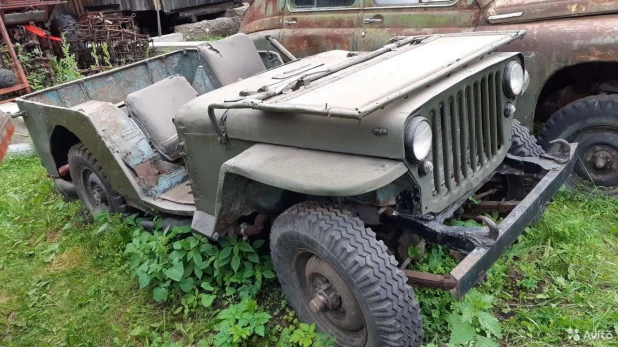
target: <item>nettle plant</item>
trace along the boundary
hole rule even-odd
[[[241,303],[232,305],[220,312],[217,317],[219,322],[217,328],[218,332],[215,338],[216,345],[222,347],[233,347],[238,346],[251,338],[255,339],[256,335],[264,338],[266,323],[270,320],[271,316],[260,308],[255,300],[249,299],[244,299]]]
[[[457,346],[474,344],[474,346],[493,346],[498,347],[499,343],[495,339],[502,339],[501,326],[498,320],[492,313],[494,298],[493,296],[481,293],[476,290],[472,290],[466,297],[464,301],[458,302],[453,305],[455,311],[449,315],[448,322],[451,333],[449,345]]]
[[[129,259],[130,268],[134,270],[141,288],[152,287],[154,299],[158,302],[165,302],[168,298],[170,291],[176,287],[186,293],[181,299],[181,306],[174,312],[178,313],[184,309],[185,314],[198,305],[210,308],[216,296],[221,292],[228,296],[237,295],[242,298],[254,296],[261,289],[264,279],[276,277],[270,259],[265,256],[260,257],[256,251],[265,244],[263,240],[257,240],[251,243],[234,239],[224,239],[219,242],[221,247],[210,243],[206,238],[199,235],[192,234],[189,227],[176,227],[172,229],[158,230],[150,232],[139,229],[132,230],[132,237],[125,249],[125,254]]]

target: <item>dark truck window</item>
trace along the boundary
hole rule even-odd
[[[355,0],[294,0],[294,4],[296,8],[322,8],[343,7],[347,7],[352,6],[355,2]]]

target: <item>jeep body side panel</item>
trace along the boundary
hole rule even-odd
[[[616,25],[618,15],[600,15],[547,21],[501,25],[486,24],[478,27],[478,31],[502,29],[506,30],[519,29],[528,31],[526,35],[522,40],[515,41],[501,49],[503,50],[523,52],[530,77],[530,84],[528,89],[520,98],[518,104],[517,118],[521,120],[523,124],[531,128],[535,111],[536,103],[545,84],[550,77],[562,69],[579,63],[598,62],[618,62],[618,29]]]
[[[58,127],[62,127],[75,134],[84,145],[102,165],[103,169],[113,188],[129,199],[139,199],[139,195],[130,179],[132,175],[125,165],[120,165],[123,159],[120,153],[117,153],[118,148],[116,143],[108,137],[110,132],[118,134],[125,132],[129,133],[140,130],[125,116],[108,109],[68,109],[17,99],[20,110],[26,112],[25,122],[33,139],[34,144],[44,166],[52,176],[58,177],[58,170],[56,162],[52,155],[52,147],[55,145],[49,142],[54,130]]]

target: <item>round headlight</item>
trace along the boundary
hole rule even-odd
[[[432,132],[431,127],[427,119],[420,117],[414,117],[408,124],[405,135],[405,147],[407,159],[411,161],[421,161],[429,154],[432,143]]]
[[[515,61],[510,61],[506,66],[504,76],[504,90],[506,95],[510,97],[515,97],[521,94],[523,91],[525,76],[524,71],[522,66],[519,62]]]

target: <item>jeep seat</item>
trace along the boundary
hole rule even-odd
[[[198,46],[198,50],[201,61],[209,68],[204,69],[210,76],[212,80],[219,82],[221,87],[255,75],[266,70],[258,51],[249,37],[244,34],[240,33],[229,37],[216,41],[206,43]]]
[[[173,161],[178,158],[179,152],[178,145],[179,141],[173,119],[181,106],[197,97],[198,93],[195,90],[183,76],[175,75],[162,80],[136,92],[129,94],[126,98],[125,103],[129,110],[131,116],[145,133],[151,140],[156,150],[169,160]]]

